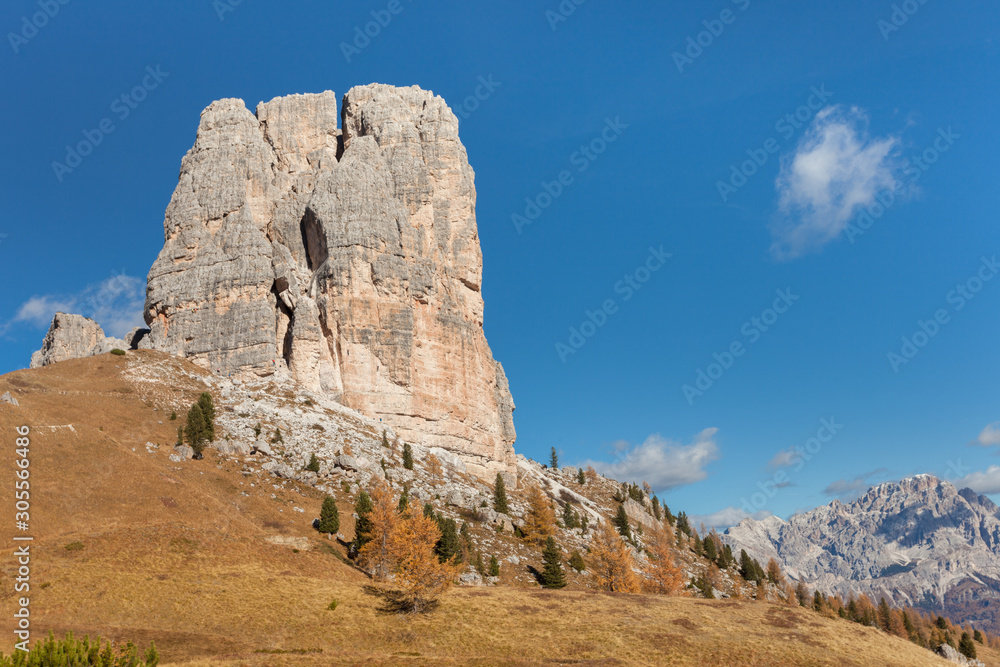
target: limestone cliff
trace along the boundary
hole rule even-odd
[[[459,137],[456,117],[441,98],[420,89],[372,85],[352,89],[343,99],[338,128],[337,97],[331,92],[277,98],[250,112],[239,99],[215,101],[203,112],[193,148],[182,159],[179,182],[164,216],[165,244],[149,274],[145,312],[150,331],[139,346],[182,355],[225,375],[288,373],[305,387],[332,395],[341,403],[387,422],[406,439],[456,452],[479,474],[513,469],[513,403],[502,367],[493,358],[483,332],[482,261],[476,221],[474,175]]]

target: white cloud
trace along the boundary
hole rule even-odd
[[[877,193],[885,189],[892,189],[898,167],[895,154],[900,142],[896,137],[869,138],[868,133],[868,119],[863,111],[855,107],[848,109],[838,106],[824,108],[818,113],[793,153],[783,156],[781,170],[776,182],[779,199],[780,218],[772,225],[773,240],[772,251],[778,257],[795,257],[820,248],[839,234],[859,211],[873,202]]]
[[[983,446],[991,446],[1000,445],[1000,422],[993,422],[985,427],[978,436],[976,440],[971,444],[977,444]]]
[[[872,486],[871,478],[883,475],[889,471],[884,468],[880,468],[860,475],[851,480],[840,479],[835,481],[826,487],[823,491],[824,495],[836,497],[845,502],[855,500],[859,497]]]
[[[4,331],[14,324],[23,324],[37,328],[48,328],[56,312],[77,313],[96,320],[102,327],[107,335],[121,337],[134,327],[145,326],[142,317],[145,295],[145,280],[124,274],[117,274],[95,285],[90,285],[77,294],[33,296],[21,305],[13,319],[3,326]]]
[[[713,528],[722,531],[736,525],[741,521],[747,518],[752,518],[758,520],[765,518],[773,514],[766,510],[760,510],[751,515],[743,509],[734,506],[730,506],[713,513],[705,515],[693,515],[688,518],[692,526],[698,527],[704,524],[708,529]]]
[[[1000,466],[994,465],[990,465],[986,471],[978,472],[974,472],[954,482],[955,486],[960,489],[967,487],[980,494],[1000,494]]]
[[[646,481],[658,492],[699,481],[706,477],[708,473],[704,469],[707,464],[719,458],[718,448],[714,440],[718,428],[708,428],[699,433],[691,444],[686,446],[657,434],[650,435],[643,443],[630,449],[624,441],[614,443],[617,461],[613,463],[594,461],[584,461],[581,466],[590,465],[603,474],[620,481],[637,482]]]
[[[801,455],[797,453],[794,447],[791,447],[787,449],[779,451],[771,460],[767,466],[772,469],[791,466],[800,460]]]

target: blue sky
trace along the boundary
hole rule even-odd
[[[0,9],[7,159],[0,166],[4,214],[0,224],[2,372],[26,366],[55,306],[90,313],[112,331],[129,326],[141,307],[144,277],[162,244],[162,217],[202,109],[216,98],[241,97],[251,106],[277,96],[379,82],[430,88],[461,112],[461,133],[477,176],[488,340],[507,370],[516,404],[517,450],[542,461],[554,445],[565,464],[593,460],[614,474],[652,482],[671,506],[724,523],[746,510],[784,515],[853,494],[866,484],[920,472],[960,478],[989,493],[1000,493],[1000,412],[996,400],[1000,280],[992,280],[992,258],[1000,254],[996,177],[1000,5],[983,1],[863,2],[764,3],[759,0],[642,3],[593,0],[533,3],[400,2],[397,13],[371,42],[345,56],[344,44],[390,2],[124,1],[9,0]],[[53,167],[86,132],[102,141],[70,171]],[[492,82],[485,100],[466,102],[484,79]],[[143,101],[120,98],[144,84]]]

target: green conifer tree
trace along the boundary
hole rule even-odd
[[[553,589],[561,588],[566,586],[565,574],[562,567],[561,560],[561,553],[552,536],[549,536],[546,541],[546,545],[543,554],[543,569],[540,576],[541,583],[543,587]]]
[[[284,442],[282,433],[281,432],[280,427],[276,427],[276,428],[271,440],[271,444],[276,444]]]
[[[490,577],[500,577],[500,565],[495,555],[491,555],[488,573]]]
[[[322,504],[320,518],[317,528],[320,533],[329,534],[335,534],[339,532],[340,525],[339,512],[335,499],[330,496],[326,496]]]
[[[355,504],[355,511],[358,516],[355,526],[355,536],[354,545],[355,549],[359,550],[370,541],[371,537],[372,523],[370,515],[374,508],[374,505],[366,491],[362,490],[357,497]]]
[[[662,515],[659,498],[655,494],[652,498],[652,502],[653,514],[657,521],[662,521]]]
[[[620,535],[626,540],[631,541],[632,539],[632,535],[627,514],[624,505],[619,505],[617,513],[613,521],[613,524],[617,529]]]
[[[494,510],[499,513],[508,514],[509,510],[504,481],[501,474],[497,472],[494,488]]]
[[[412,453],[412,449],[409,443],[405,443],[403,449],[403,465],[405,469],[409,470],[413,470],[414,464]]]
[[[584,472],[582,468],[578,471],[577,480],[578,484],[582,485],[581,486],[586,484],[586,477]]]
[[[408,509],[409,497],[409,492],[408,485],[404,485],[404,487],[399,499],[398,504],[398,512],[402,514]]]
[[[194,451],[196,457],[200,458],[205,446],[206,437],[206,424],[204,414],[200,406],[196,404],[191,407],[188,413],[186,426],[184,432],[187,443]]]
[[[320,464],[318,459],[315,454],[316,453],[311,453],[309,461],[304,470],[315,473],[320,473]]]
[[[435,551],[438,556],[440,562],[444,563],[455,557],[460,552],[460,545],[456,521],[450,518],[445,518],[439,515],[437,519],[441,537],[435,546]]]
[[[964,657],[971,659],[977,659],[977,651],[973,639],[968,632],[963,632],[959,643],[958,650]]]
[[[575,570],[582,573],[585,569],[585,563],[581,553],[577,550],[575,550],[569,559],[568,564]]]
[[[718,552],[715,541],[711,535],[706,535],[703,541],[703,549],[705,558],[711,561],[716,561],[718,557]]]
[[[558,457],[557,452],[555,447],[552,447],[550,457],[550,468],[557,471],[559,467],[558,462]]]
[[[207,442],[214,442],[216,438],[215,429],[215,421],[216,413],[212,396],[208,391],[201,393],[197,402],[202,411],[205,421],[205,434]]]

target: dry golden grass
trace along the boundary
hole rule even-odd
[[[145,442],[173,443],[178,423],[167,420],[171,409],[141,390],[133,390],[119,376],[128,358],[109,356],[68,362],[37,371],[20,371],[0,378],[0,392],[12,390],[22,407],[0,406],[0,433],[9,454],[0,461],[0,479],[12,480],[14,427],[26,424],[32,428],[32,619],[35,639],[50,630],[134,640],[143,646],[154,639],[168,665],[503,665],[556,664],[629,665],[878,665],[914,667],[949,664],[908,642],[837,619],[828,619],[806,610],[745,601],[716,601],[566,590],[557,592],[507,587],[452,590],[432,615],[389,614],[367,578],[343,561],[343,548],[314,533],[308,523],[318,514],[322,496],[310,489],[276,491],[209,452],[204,461],[179,464],[168,461],[169,446],[148,455]],[[0,594],[4,607],[0,650],[11,651],[14,560],[5,548]],[[298,551],[265,541],[275,535],[306,538],[311,549]],[[12,483],[0,483],[0,507],[12,507]],[[190,381],[182,386],[187,400],[193,401],[201,387]],[[350,506],[341,502],[342,521],[350,523]],[[983,651],[986,663],[1000,666],[996,656]],[[83,549],[66,550],[73,541],[83,543]],[[164,358],[144,351],[147,359]]]

